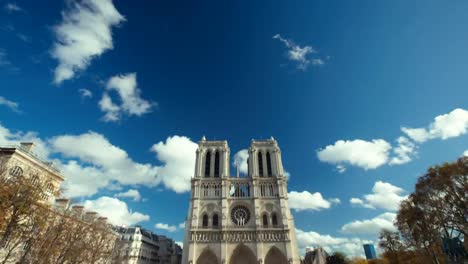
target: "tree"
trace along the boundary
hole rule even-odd
[[[34,171],[24,171],[21,177],[11,177],[8,169],[3,162],[0,166],[0,241],[2,248],[0,256],[0,264],[14,262],[27,264],[31,263],[38,264],[86,263],[116,263],[119,250],[116,246],[117,234],[106,224],[95,219],[88,219],[84,220],[77,214],[69,210],[59,210],[53,207],[44,199],[50,195],[46,190],[47,183],[41,181],[36,175]]]
[[[345,254],[344,254],[340,252],[336,252],[328,257],[327,258],[327,264],[348,264],[349,262]]]
[[[379,235],[379,247],[383,250],[385,258],[386,257],[392,263],[393,263],[397,264],[402,263],[399,258],[399,256],[404,249],[404,247],[402,241],[400,240],[400,236],[398,232],[394,232],[387,230],[382,230]]]
[[[7,263],[8,260],[14,258],[22,258],[21,255],[28,251],[32,234],[36,230],[41,228],[45,223],[44,219],[41,214],[51,206],[42,201],[49,195],[46,191],[46,182],[42,181],[37,177],[35,171],[28,169],[23,169],[22,175],[13,175],[10,170],[5,161],[0,162],[0,210],[2,213],[0,215],[0,248],[3,248],[4,253],[0,258],[0,263]],[[20,252],[20,246],[24,249]]]
[[[453,262],[458,263],[467,258],[466,247],[461,247],[461,238],[466,237],[468,225],[466,223],[466,212],[468,212],[468,157],[463,157],[452,163],[446,163],[440,166],[436,166],[429,168],[427,172],[419,178],[414,191],[406,200],[402,202],[397,217],[396,223],[404,242],[405,246],[420,258],[426,258],[425,262],[431,262],[435,264],[442,263],[449,259]],[[452,244],[458,246],[457,250],[452,250]],[[442,249],[445,248],[445,256]]]

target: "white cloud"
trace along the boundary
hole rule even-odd
[[[53,28],[56,38],[51,54],[53,58],[57,59],[59,63],[54,74],[54,84],[60,84],[66,80],[73,78],[77,72],[84,70],[88,67],[92,60],[102,54],[106,51],[113,48],[112,27],[118,25],[126,19],[118,12],[111,0],[85,0],[81,1],[66,1],[67,5],[66,10],[62,12],[62,22]]]
[[[99,102],[99,106],[101,110],[101,111],[105,112],[105,115],[103,116],[103,120],[107,122],[112,122],[120,120],[120,107],[113,103],[111,98],[109,97],[107,93],[104,93],[103,96]]]
[[[140,201],[142,199],[141,195],[138,190],[134,189],[130,189],[125,192],[122,192],[114,195],[115,197],[122,198],[132,198],[133,201]]]
[[[392,231],[396,231],[397,230],[393,223],[396,217],[395,213],[386,212],[374,218],[370,219],[353,221],[342,226],[341,231],[344,233],[361,234],[365,234],[378,235],[381,230],[384,229]]]
[[[402,200],[406,199],[408,197],[401,194],[405,191],[401,188],[393,185],[392,184],[380,181],[376,181],[372,189],[372,194],[363,195],[363,199],[355,198],[351,198],[350,203],[356,205],[360,205],[364,207],[369,208],[375,209],[377,208],[394,211],[397,211]]]
[[[44,158],[48,157],[50,153],[50,150],[47,144],[43,140],[39,138],[37,133],[31,132],[24,133],[20,131],[16,132],[12,132],[7,128],[1,125],[0,126],[0,145],[17,145],[21,142],[34,142],[34,153],[38,155],[39,157]]]
[[[239,168],[239,172],[242,174],[246,175],[248,172],[248,166],[247,162],[249,154],[247,149],[242,149],[235,154],[233,160],[233,165],[234,167],[238,166]]]
[[[34,132],[12,132],[8,129],[0,125],[0,145],[17,144],[23,141],[30,141],[35,143],[34,152],[44,159],[53,160],[66,179],[63,185],[65,189],[65,195],[69,197],[90,196],[95,194],[102,188],[114,189],[127,185],[145,185],[151,187],[163,184],[166,188],[179,193],[190,191],[190,182],[195,162],[195,153],[197,145],[188,138],[179,136],[167,137],[166,142],[162,141],[152,146],[151,150],[155,152],[158,159],[162,164],[158,166],[146,163],[139,163],[132,160],[126,151],[112,144],[102,135],[92,131],[78,135],[60,135],[44,141]],[[50,154],[59,154],[53,159]]]
[[[414,128],[402,127],[402,131],[409,137],[415,141],[421,143],[431,139],[435,139],[439,138],[443,140],[454,137],[457,137],[466,134],[468,131],[468,111],[460,108],[457,108],[449,113],[441,115],[435,117],[433,122],[426,128]]]
[[[297,63],[297,68],[302,70],[306,70],[308,66],[311,62],[308,56],[313,53],[317,53],[311,46],[307,46],[301,47],[295,43],[291,40],[283,38],[280,34],[273,35],[273,39],[277,39],[283,43],[288,49],[287,55],[289,59]],[[324,65],[324,60],[317,58],[313,58],[312,63],[314,65]]]
[[[304,231],[296,228],[296,235],[300,252],[301,255],[305,253],[305,247],[311,247],[315,248],[322,247],[330,254],[337,251],[342,252],[349,256],[364,256],[363,246],[362,245],[366,243],[373,243],[369,240],[362,240],[358,238],[335,237],[328,235],[323,235],[313,231]]]
[[[468,150],[467,150],[463,153],[463,157],[464,156],[468,157]]]
[[[130,116],[134,115],[139,116],[150,112],[154,103],[145,100],[140,97],[141,91],[142,90],[138,89],[136,78],[136,73],[129,73],[129,74],[113,76],[108,81],[106,87],[107,91],[116,91],[119,96],[120,105],[114,103],[108,93],[104,93],[102,98],[99,103],[101,111],[105,112],[104,121],[119,121],[123,114]]]
[[[366,170],[374,169],[383,165],[388,161],[389,152],[391,148],[391,145],[383,139],[376,139],[371,141],[367,141],[358,139],[350,141],[339,140],[333,145],[326,146],[324,149],[319,150],[317,154],[320,161],[332,164],[337,165],[337,169],[341,172],[343,172],[345,167],[344,166],[348,164],[360,167]]]
[[[151,150],[155,152],[158,160],[159,160],[165,164],[158,168],[158,180],[168,188],[173,190],[178,193],[190,191],[191,185],[191,179],[194,173],[195,161],[195,155],[198,145],[186,137],[176,136],[166,138],[166,142],[160,142],[152,146]]]
[[[342,201],[338,198],[333,198],[328,200],[331,201],[329,202],[336,204],[340,204],[341,202]]]
[[[172,226],[164,223],[156,223],[155,226],[156,229],[166,230],[166,231],[170,232],[174,232],[178,229],[177,228],[176,226]]]
[[[350,202],[353,205],[357,205],[362,206],[368,208],[372,208],[374,207],[369,207],[369,205],[365,204],[363,200],[358,198],[352,198],[351,197]]]
[[[178,227],[180,229],[184,229],[185,227],[185,222],[183,222],[179,224]]]
[[[389,163],[391,165],[398,165],[407,163],[411,161],[413,156],[416,155],[416,145],[407,138],[403,136],[402,136],[397,139],[398,146],[397,147],[393,149],[393,151],[396,156],[392,157]]]
[[[91,131],[77,136],[73,135],[64,135],[55,137],[49,140],[53,150],[61,154],[66,158],[78,158],[80,162],[75,160],[71,160],[59,164],[60,168],[67,177],[66,185],[68,196],[76,196],[93,195],[99,188],[103,188],[115,181],[125,185],[134,184],[145,184],[152,186],[157,185],[157,168],[149,164],[141,164],[133,161],[124,150],[111,144],[103,135]]]
[[[92,93],[89,89],[86,89],[82,88],[84,89],[79,89],[80,96],[83,98],[92,98],[93,94]]]
[[[17,102],[11,101],[9,100],[4,97],[0,96],[0,105],[4,105],[5,106],[11,110],[18,113],[20,112],[19,108],[19,104]]]
[[[88,200],[84,202],[84,206],[86,210],[91,211],[95,211],[100,215],[108,218],[108,222],[115,225],[124,225],[126,226],[133,225],[140,222],[147,221],[151,218],[149,216],[138,212],[132,212],[128,207],[126,203],[118,199],[110,197],[104,196],[94,200]]]
[[[15,3],[11,2],[5,4],[4,8],[8,13],[19,12],[24,12],[24,9],[20,7],[20,6]]]
[[[331,207],[331,203],[339,203],[339,199],[335,198],[331,199],[331,201],[326,200],[322,197],[321,193],[317,192],[313,193],[306,191],[300,192],[292,191],[288,193],[289,207],[297,211],[310,210],[316,210],[327,209]]]

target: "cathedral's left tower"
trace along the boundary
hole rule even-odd
[[[188,215],[185,225],[184,249],[183,252],[182,263],[196,263],[195,261],[203,250],[206,243],[195,243],[191,237],[193,232],[210,229],[214,231],[221,230],[221,226],[226,225],[226,220],[223,216],[222,208],[227,206],[223,201],[222,197],[226,197],[226,183],[223,179],[229,178],[229,162],[230,152],[227,141],[208,141],[203,137],[196,152],[196,160],[194,176],[191,183],[191,197]],[[211,252],[221,252],[221,244],[217,243],[210,244]],[[218,263],[219,256],[212,256],[213,264]]]

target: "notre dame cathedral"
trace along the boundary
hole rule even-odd
[[[281,152],[275,139],[256,141],[252,140],[248,153],[248,174],[242,177],[236,176],[230,177],[230,152],[227,141],[208,141],[203,137],[196,152],[196,165],[191,187],[191,199],[186,223],[183,252],[182,263],[195,264],[256,264],[260,263],[273,264],[300,263],[295,234],[294,220],[288,205],[287,184],[282,164]]]

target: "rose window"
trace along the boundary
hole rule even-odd
[[[238,205],[233,208],[231,212],[231,218],[232,222],[239,226],[243,226],[243,225],[247,224],[250,219],[250,213],[247,207],[240,205]]]

